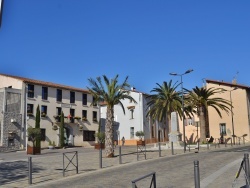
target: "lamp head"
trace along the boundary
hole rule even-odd
[[[172,72],[174,73],[168,73],[171,75],[176,76],[178,74],[176,73]]]
[[[193,71],[193,69],[190,69],[188,70],[183,74],[187,74]]]

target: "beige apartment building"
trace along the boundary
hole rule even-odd
[[[250,110],[249,106],[250,94],[250,87],[245,85],[237,84],[236,79],[231,83],[228,82],[211,80],[207,79],[206,82],[206,88],[221,88],[225,90],[225,92],[221,93],[213,97],[220,97],[225,99],[231,102],[233,106],[232,111],[230,111],[228,115],[226,112],[222,111],[222,117],[221,119],[215,110],[210,107],[209,110],[209,125],[210,135],[215,138],[219,138],[222,134],[225,138],[229,138],[233,135],[238,136],[234,139],[237,144],[240,139],[241,144],[243,141],[243,137],[244,135],[245,141],[249,142],[250,138]]]
[[[243,136],[245,142],[250,142],[250,110],[249,106],[250,94],[250,87],[244,85],[238,84],[235,80],[231,83],[229,82],[219,81],[208,79],[207,78],[205,88],[220,88],[225,90],[225,91],[212,97],[218,97],[223,98],[229,101],[233,106],[232,110],[230,109],[229,113],[224,112],[226,111],[221,111],[222,115],[221,119],[213,107],[209,107],[208,111],[209,121],[209,126],[207,135],[211,136],[215,138],[214,142],[218,142],[222,135],[223,140],[227,139],[230,144],[232,137],[232,141],[236,144],[243,143]],[[196,115],[190,119],[186,119],[184,123],[185,127],[186,139],[191,142],[196,142],[200,135],[199,119]],[[183,124],[181,119],[179,117],[179,124],[180,132],[183,133]],[[235,137],[231,136],[235,135]]]
[[[61,114],[62,110],[65,116],[65,143],[70,146],[92,146],[95,142],[95,134],[99,126],[98,122],[99,118],[99,110],[98,106],[90,106],[93,100],[93,96],[89,94],[88,90],[81,89],[63,85],[15,76],[0,74],[0,88],[11,90],[16,93],[20,94],[20,113],[18,117],[20,116],[19,121],[14,121],[15,117],[11,118],[12,114],[6,116],[0,115],[0,138],[0,146],[7,147],[9,144],[5,142],[9,138],[4,136],[13,133],[12,138],[20,142],[20,148],[25,148],[27,143],[26,130],[28,126],[35,126],[36,107],[39,105],[41,116],[40,126],[42,131],[42,138],[41,147],[43,148],[48,146],[49,141],[53,142],[54,141],[57,146],[59,143],[59,130],[60,118],[58,118]],[[2,101],[8,101],[5,94],[3,94]],[[2,106],[2,113],[5,109],[4,103]],[[7,126],[6,125],[12,125],[11,131]],[[18,145],[16,141],[16,145]]]

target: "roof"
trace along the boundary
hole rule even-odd
[[[28,78],[17,76],[10,75],[4,74],[0,74],[0,75],[4,76],[9,77],[23,81],[25,83],[29,84],[40,85],[50,87],[61,89],[71,90],[74,91],[86,93],[88,93],[90,92],[86,89],[77,88],[69,86],[58,84],[55,83],[42,81]]]
[[[207,84],[208,83],[211,83],[221,85],[232,87],[237,87],[243,89],[250,89],[250,87],[245,85],[235,83],[225,82],[222,80],[223,81],[219,81],[208,79],[206,79]]]

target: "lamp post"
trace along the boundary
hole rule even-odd
[[[193,71],[193,69],[190,69],[188,70],[182,74],[172,73],[169,74],[175,76],[180,76],[181,78],[181,84],[182,100],[182,110],[183,126],[183,133],[184,149],[184,154],[186,150],[185,134],[185,130],[184,115],[184,98],[183,85],[182,76],[189,73]]]
[[[231,118],[232,126],[232,130],[233,136],[232,134],[233,139],[233,143],[235,146],[235,140],[234,125],[234,119],[233,115],[232,102],[232,97],[231,92],[237,89],[237,87],[233,88],[235,89],[229,90],[228,90],[230,94],[230,98],[231,108]]]

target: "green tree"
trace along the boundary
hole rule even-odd
[[[196,109],[197,116],[199,117],[200,125],[200,141],[206,141],[206,137],[208,136],[209,138],[209,130],[208,111],[208,107],[211,107],[216,110],[217,113],[222,119],[221,110],[227,112],[225,113],[229,113],[231,105],[230,101],[224,99],[219,97],[212,97],[214,96],[221,93],[226,91],[220,88],[208,88],[208,89],[204,87],[200,88],[196,86],[192,91],[189,91],[188,96],[187,95],[189,105],[193,107],[192,108]]]
[[[60,148],[63,148],[64,146],[64,114],[62,110],[61,114],[60,119],[61,117],[60,128]]]
[[[31,140],[33,145],[32,144],[33,150],[33,154],[32,152],[33,156],[35,154],[35,150],[34,148],[37,140],[40,140],[41,136],[41,129],[39,128],[28,127],[27,131],[27,135],[30,140]]]
[[[40,109],[39,104],[36,109],[35,125],[35,128],[40,129]],[[41,148],[41,137],[39,137],[38,139],[37,137],[36,143],[36,147]]]
[[[125,110],[121,100],[128,99],[136,103],[136,102],[133,97],[130,96],[130,92],[129,89],[130,85],[128,83],[128,77],[126,77],[126,78],[122,84],[118,84],[118,77],[120,76],[116,75],[113,79],[109,80],[104,74],[103,78],[105,85],[103,85],[101,77],[97,77],[96,80],[92,79],[93,78],[88,79],[88,80],[90,84],[91,88],[88,87],[88,88],[94,99],[92,105],[101,101],[104,101],[107,107],[106,119],[105,124],[105,149],[106,157],[113,157],[114,155],[114,149],[113,151],[114,145],[113,133],[114,117],[114,106],[119,104],[122,108],[125,115]]]
[[[150,116],[151,118],[161,122],[165,119],[169,120],[168,121],[168,129],[170,133],[170,130],[171,112],[177,111],[181,118],[182,116],[182,105],[181,92],[176,91],[178,87],[181,84],[177,84],[177,82],[173,84],[171,79],[168,83],[164,81],[162,85],[161,85],[157,83],[157,87],[154,88],[150,91],[156,93],[149,96],[149,102],[147,103],[148,107],[148,111],[147,116]]]

